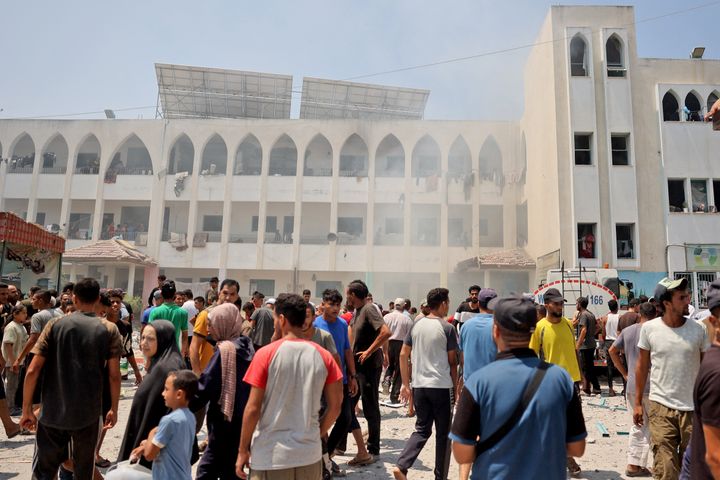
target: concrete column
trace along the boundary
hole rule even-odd
[[[42,152],[37,150],[38,143],[35,143],[36,148],[33,166],[33,170],[28,201],[26,221],[33,223],[36,221],[37,205],[38,202],[37,197],[37,193],[42,161]],[[42,140],[43,143],[46,140]]]
[[[258,225],[256,251],[256,269],[262,270],[263,266],[264,248],[267,209],[267,200],[268,178],[270,152],[272,146],[265,145],[262,149],[262,156],[260,181],[258,219]]]
[[[116,266],[114,265],[108,265],[107,267],[106,265],[107,273],[107,281],[106,288],[115,288],[116,278]]]
[[[339,184],[339,169],[340,149],[333,149],[332,172],[332,192],[330,210],[330,225],[329,232],[337,234],[338,210]],[[329,271],[334,272],[336,268],[337,242],[330,242],[328,247],[329,257]]]
[[[189,268],[192,264],[193,243],[194,235],[196,230],[198,213],[198,204],[199,176],[201,165],[202,152],[200,148],[194,148],[193,174],[190,177],[190,199],[188,215],[188,221],[187,242],[190,252],[189,261],[191,262],[188,266]]]
[[[74,263],[72,263],[70,267],[70,282],[71,282],[75,283],[77,280],[77,265]]]
[[[295,202],[294,206],[292,255],[292,269],[298,269],[299,267],[301,218],[302,214],[303,184],[305,166],[305,152],[309,145],[309,142],[303,145],[298,143],[297,148],[298,155],[295,188]]]
[[[440,207],[440,237],[441,253],[440,286],[447,288],[448,284],[449,265],[448,264],[448,204],[448,175],[447,177],[449,158],[448,159],[449,151],[441,151],[439,182],[439,191],[441,200]]]
[[[223,216],[221,236],[220,254],[218,270],[218,277],[221,281],[227,278],[227,267],[229,256],[229,242],[230,228],[232,209],[232,196],[233,174],[235,170],[235,156],[228,148],[228,155],[226,173],[224,179],[225,185],[223,209]],[[237,147],[232,151],[237,151]]]
[[[132,264],[129,264],[128,269],[128,282],[127,295],[131,297],[134,296],[134,288],[136,268],[136,265]]]
[[[103,148],[101,143],[101,159],[99,168],[99,172],[97,176],[97,183],[95,199],[95,204],[92,231],[92,241],[95,242],[99,240],[101,235],[103,215],[104,211],[104,199],[103,197],[105,172],[110,160],[110,153],[108,148]]]
[[[368,172],[368,192],[367,207],[366,230],[366,271],[370,273],[374,272],[374,237],[376,228],[374,215],[375,207],[375,193],[376,189],[375,180],[375,152],[368,151],[368,161],[369,165]]]

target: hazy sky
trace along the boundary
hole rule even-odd
[[[30,0],[3,3],[0,42],[3,75],[0,80],[0,118],[45,116],[144,106],[149,108],[116,112],[119,118],[154,118],[157,95],[154,62],[161,62],[286,74],[292,74],[298,91],[304,75],[332,79],[343,79],[533,43],[551,4],[543,0],[456,0],[431,2],[422,0],[341,0],[249,1],[245,0],[165,1]],[[426,112],[427,119],[474,119],[503,120],[520,118],[523,106],[523,68],[529,49],[394,74],[364,78],[357,81],[431,89]],[[638,53],[642,57],[686,58],[694,45],[707,46],[705,58],[720,59],[720,0],[646,0],[626,3],[636,6]],[[697,7],[704,7],[649,21],[644,20]],[[566,4],[615,4],[602,0]],[[103,118],[102,113],[67,118]]]

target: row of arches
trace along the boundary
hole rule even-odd
[[[720,96],[717,90],[710,93],[704,106],[699,94],[694,91],[690,91],[685,97],[682,109],[680,106],[680,98],[677,93],[672,90],[668,90],[664,95],[662,101],[663,121],[680,121],[681,119],[685,121],[703,121],[703,112],[708,112]]]
[[[268,174],[276,176],[294,176],[301,173],[306,176],[333,176],[333,149],[327,138],[321,134],[316,135],[308,145],[303,155],[302,172],[298,171],[298,149],[292,138],[284,133],[270,148]],[[153,167],[149,152],[137,135],[131,134],[117,150],[104,174],[108,176],[119,175],[153,175]],[[390,133],[378,145],[375,157],[375,176],[380,177],[405,177],[406,155],[402,143]],[[415,145],[411,154],[411,177],[439,176],[441,172],[441,149],[431,135],[424,135]],[[339,176],[368,176],[368,144],[358,135],[353,133],[343,144],[339,158]],[[233,175],[261,175],[263,147],[256,136],[249,134],[242,142],[235,153]],[[200,160],[200,175],[226,174],[228,169],[228,148],[222,137],[215,133],[204,146]],[[184,172],[192,174],[194,169],[195,147],[187,134],[181,134],[171,146],[166,173],[173,174]],[[100,174],[101,144],[92,133],[80,145],[72,166],[75,174]],[[57,134],[47,144],[42,153],[41,173],[65,173],[69,164],[67,143],[61,134]],[[35,159],[35,145],[30,135],[25,132],[15,143],[10,156],[9,173],[32,173]],[[503,158],[497,141],[490,135],[479,152],[477,168],[481,176],[488,177],[503,174]],[[461,176],[472,172],[473,164],[470,148],[462,136],[458,136],[451,146],[448,155],[448,173],[452,176]]]
[[[605,46],[605,58],[607,70],[608,77],[625,77],[625,59],[622,39],[616,34],[612,34],[607,40]],[[582,34],[578,33],[571,39],[570,46],[570,64],[571,76],[589,76],[590,72],[590,66],[586,40]]]

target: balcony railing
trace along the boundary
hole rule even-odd
[[[229,243],[242,243],[257,244],[257,233],[231,233],[229,237]]]

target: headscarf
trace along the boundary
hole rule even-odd
[[[142,440],[147,438],[151,429],[159,425],[160,419],[169,412],[162,396],[167,375],[171,372],[185,368],[185,364],[177,345],[174,325],[166,320],[155,320],[149,326],[155,328],[157,340],[157,351],[148,361],[146,368],[147,373],[134,396],[122,444],[119,452],[118,461],[128,460],[131,452]],[[147,466],[149,465],[143,458],[142,463]]]
[[[217,340],[217,346],[220,353],[222,382],[222,387],[219,402],[222,411],[227,421],[231,420],[234,408],[236,385],[236,349],[233,340],[241,336],[242,319],[239,309],[234,304],[224,303],[213,308],[208,315],[209,325],[212,329],[213,338]]]

